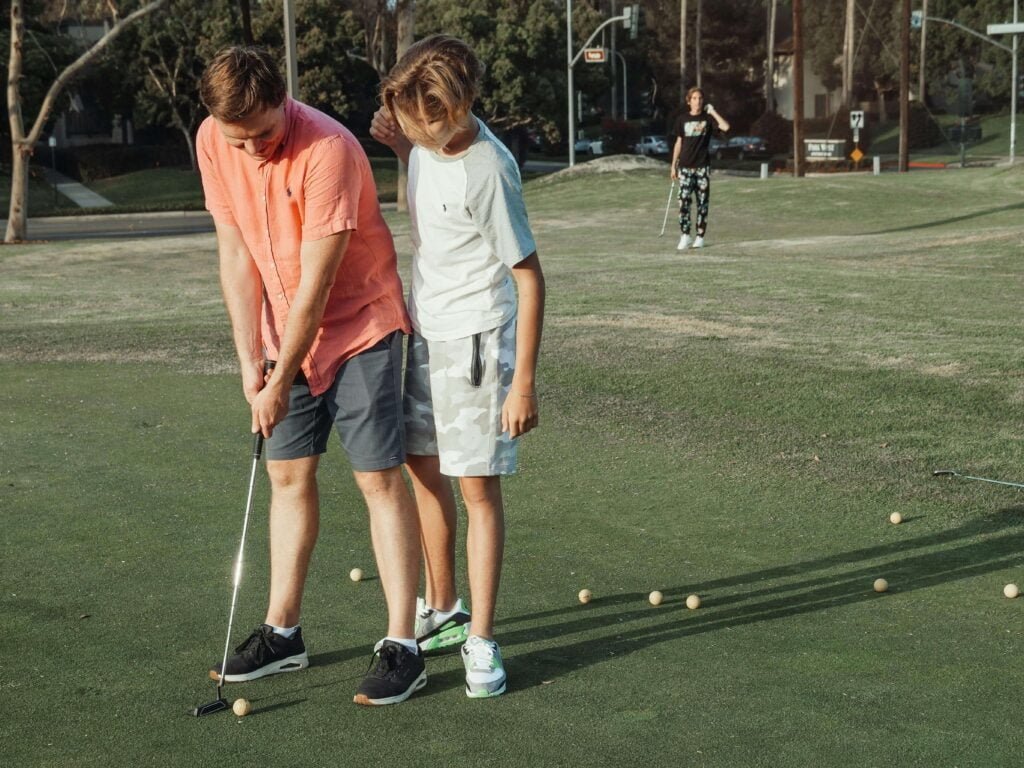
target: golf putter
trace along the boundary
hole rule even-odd
[[[933,476],[951,476],[969,480],[979,481],[994,484],[1013,487],[1020,489],[1024,487],[1024,483],[1020,483],[967,475],[954,470],[936,470],[932,472]]]
[[[659,236],[662,237],[665,233],[670,208],[675,184],[674,178],[670,183],[670,188],[664,216],[663,223]]]
[[[254,434],[252,453],[252,462],[240,544],[235,562],[232,597],[225,645],[220,674],[216,684],[216,699],[193,709],[192,715],[199,717],[229,709],[230,705],[222,694],[227,657],[229,651],[232,628],[241,576],[246,536],[253,504],[257,468],[262,452],[264,439],[261,431]],[[273,368],[273,362],[268,362],[265,366],[265,373],[269,373]]]

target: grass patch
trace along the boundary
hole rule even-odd
[[[0,734],[11,764],[105,766],[258,759],[281,764],[536,765],[644,764],[721,766],[1012,765],[1023,747],[1008,701],[1022,688],[1020,602],[1002,598],[1002,585],[1023,578],[1024,505],[1016,491],[929,476],[938,467],[1020,481],[1024,441],[1016,414],[1024,398],[1019,351],[1021,170],[971,169],[965,171],[768,180],[715,177],[707,249],[678,254],[673,231],[658,239],[667,180],[661,172],[634,172],[532,181],[526,193],[550,292],[540,373],[541,428],[523,440],[521,474],[507,483],[509,538],[497,628],[510,676],[510,694],[489,703],[465,699],[458,656],[430,661],[428,688],[399,707],[365,711],[348,703],[385,620],[378,580],[348,581],[351,566],[374,574],[364,510],[336,444],[321,466],[323,522],[303,616],[313,664],[307,672],[228,688],[256,705],[253,716],[189,720],[185,710],[213,697],[203,671],[221,652],[248,467],[247,416],[217,282],[213,237],[21,246],[0,251],[0,377],[0,502],[6,520],[0,551],[7,575],[0,601],[7,627],[0,681],[6,706]],[[261,618],[266,592],[265,481],[261,478],[239,605],[239,636]],[[404,273],[408,277],[408,224],[391,215]],[[682,606],[690,592],[705,598],[698,612]],[[659,609],[646,604],[652,588],[667,596]],[[892,585],[884,596],[870,589],[879,575]],[[587,607],[575,602],[582,586],[596,595]]]

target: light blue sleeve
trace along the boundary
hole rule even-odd
[[[498,259],[511,268],[536,251],[536,244],[528,220],[518,168],[509,153],[488,142],[477,147],[465,160],[467,176],[467,193],[466,206],[479,232]]]

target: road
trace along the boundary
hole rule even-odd
[[[30,218],[27,227],[27,239],[31,241],[58,241],[92,239],[131,238],[188,235],[215,232],[211,215],[205,211],[177,211],[128,214],[94,214],[58,217]],[[549,161],[528,161],[524,170],[536,172],[552,172],[567,166],[565,162]],[[381,208],[394,211],[395,203],[384,203]],[[0,220],[0,230],[6,228],[6,220]]]

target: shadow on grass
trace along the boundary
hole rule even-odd
[[[511,684],[518,688],[537,686],[560,675],[671,640],[751,624],[775,620],[897,595],[1024,564],[1024,506],[1016,506],[948,531],[793,564],[690,585],[678,586],[661,590],[671,605],[635,607],[646,603],[646,594],[633,593],[595,599],[587,606],[560,609],[499,621],[501,645],[508,650],[518,644],[551,641],[583,633],[585,638],[508,657]],[[572,615],[572,619],[547,626],[508,630],[510,625]],[[680,598],[689,593],[700,593],[706,604],[698,611],[689,611]],[[872,591],[872,581],[882,575],[891,583],[889,593],[879,594]],[[611,635],[595,638],[594,633],[604,627],[616,631]],[[915,550],[943,546],[940,551],[914,554]],[[957,543],[984,534],[984,540]],[[796,579],[786,584],[768,583],[781,579]],[[630,623],[643,621],[643,626],[631,627]]]
[[[871,235],[877,235],[920,230],[957,223],[1005,212],[1024,209],[1024,202],[978,211],[960,216],[918,224],[875,231],[864,233]]]

